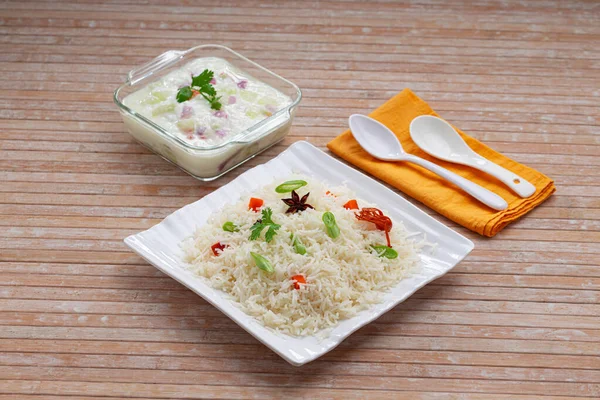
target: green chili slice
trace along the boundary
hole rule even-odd
[[[397,251],[385,245],[372,245],[371,248],[373,248],[379,257],[385,257],[389,259],[394,259],[398,257],[398,255]]]
[[[292,241],[292,245],[294,248],[295,252],[301,255],[305,255],[307,251],[306,252],[306,247],[304,246],[299,237],[293,234],[290,234],[290,240]]]
[[[222,228],[224,231],[231,232],[237,232],[240,230],[233,222],[229,221],[227,221],[227,222],[223,224]]]
[[[254,260],[258,268],[266,272],[270,273],[274,272],[274,268],[268,260],[263,256],[254,252],[250,252],[250,254]]]
[[[325,212],[322,217],[322,219],[326,227],[326,229],[328,236],[334,239],[338,237],[340,234],[340,230],[336,222],[336,220],[334,214],[330,212]]]
[[[287,181],[281,184],[274,189],[278,193],[288,193],[307,185],[307,182],[303,180],[290,180],[292,181]]]

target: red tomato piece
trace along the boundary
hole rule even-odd
[[[257,211],[263,206],[264,202],[264,200],[257,198],[251,197],[248,205],[248,209],[256,212]]]
[[[297,275],[292,276],[291,280],[292,280],[294,288],[297,290],[298,290],[302,287],[299,285],[304,284],[306,284],[306,280],[304,276],[299,274]]]
[[[342,206],[346,209],[351,210],[357,210],[359,209],[357,201],[355,199],[351,199],[353,200],[350,200]]]

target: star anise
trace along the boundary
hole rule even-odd
[[[285,204],[289,206],[288,210],[286,210],[286,213],[294,213],[298,211],[303,211],[308,208],[315,209],[312,205],[306,203],[307,200],[310,193],[305,194],[301,199],[298,194],[293,189],[291,196],[291,198],[283,199],[282,200]]]

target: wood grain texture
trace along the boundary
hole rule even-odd
[[[478,1],[415,0],[406,2],[388,0],[262,1],[119,0],[21,1],[0,2],[0,309],[0,399],[258,399],[270,398],[552,400],[600,398],[600,104],[600,3],[594,0]],[[204,196],[251,167],[266,162],[297,140],[307,140],[321,148],[345,128],[347,115],[371,110],[405,87],[411,88],[447,119],[494,148],[553,177],[559,190],[544,204],[491,239],[482,238],[423,207],[424,211],[476,242],[474,252],[456,268],[344,342],[339,348],[301,369],[290,366],[199,297],[153,268],[123,245],[123,237],[151,226],[178,208]],[[132,68],[169,49],[184,49],[203,43],[223,43],[296,82],[305,94],[291,134],[282,142],[216,182],[201,184],[159,158],[128,137],[112,100],[112,92]]]

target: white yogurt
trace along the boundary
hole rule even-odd
[[[224,59],[213,57],[195,59],[178,70],[171,72],[160,79],[129,95],[123,100],[124,104],[136,112],[151,120],[171,134],[193,146],[201,147],[209,147],[229,141],[236,136],[292,103],[292,99],[269,85],[253,78]],[[222,106],[219,111],[212,109],[209,102],[200,95],[181,103],[177,103],[176,96],[180,88],[191,84],[192,76],[196,76],[206,69],[214,71],[213,85],[221,99]]]

